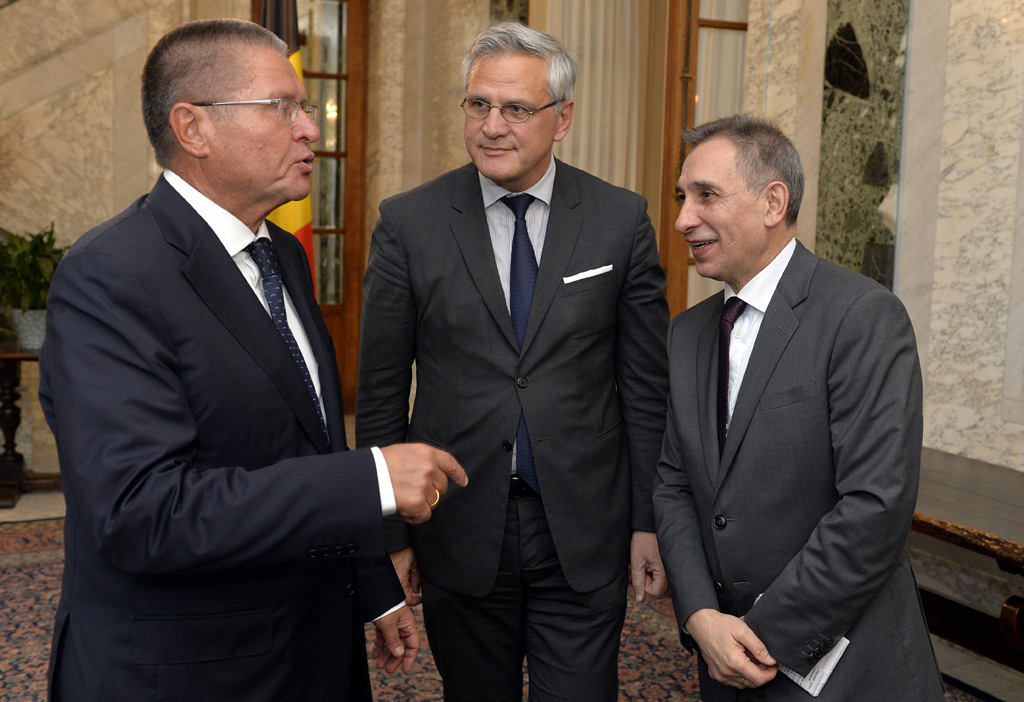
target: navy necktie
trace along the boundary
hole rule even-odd
[[[515,218],[511,257],[509,293],[509,304],[511,320],[521,351],[523,346],[538,268],[535,253],[529,238],[525,217],[528,208],[535,198],[527,193],[515,196],[506,196],[500,200],[513,211]],[[516,439],[516,473],[536,491],[540,491],[529,435],[524,416],[521,412]]]
[[[719,452],[721,456],[726,438],[728,419],[729,371],[729,352],[730,340],[735,322],[745,309],[748,304],[736,296],[732,296],[726,303],[720,320],[719,331],[718,395],[718,426]]]
[[[263,287],[272,319],[300,371],[307,389],[311,396],[327,442],[330,446],[330,441],[319,400],[310,373],[300,350],[287,322],[282,285],[282,277],[278,258],[271,241],[266,238],[259,238],[245,247],[260,270]]]

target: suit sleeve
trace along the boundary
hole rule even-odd
[[[835,337],[828,369],[829,419],[837,499],[834,508],[823,516],[802,549],[792,559],[746,616],[746,621],[778,660],[804,675],[810,668],[806,648],[814,641],[838,640],[858,620],[903,560],[917,495],[922,437],[922,385],[915,338],[909,318],[897,297],[875,286],[848,305]],[[832,466],[822,465],[820,471],[834,470]]]
[[[203,403],[227,401],[210,395],[190,396],[181,379],[181,345],[190,343],[191,330],[171,328],[162,316],[167,304],[149,282],[136,279],[120,256],[87,247],[68,256],[57,270],[49,296],[47,338],[41,357],[42,383],[40,398],[58,442],[63,476],[80,517],[100,552],[116,567],[136,574],[213,573],[292,562],[307,563],[313,550],[351,542],[363,554],[383,551],[379,496],[372,456],[369,451],[285,458],[262,466],[199,463],[200,429],[195,414]],[[249,446],[254,439],[250,419],[240,415],[236,423],[222,427],[223,434],[212,440],[208,430],[204,438],[221,446]],[[282,427],[292,418],[269,418]],[[290,446],[281,446],[281,455],[293,455]],[[228,447],[219,456],[234,455]]]
[[[692,421],[693,397],[678,397],[672,392],[669,399],[667,426],[655,481],[653,500],[655,508],[660,552],[672,590],[673,603],[683,644],[694,651],[696,644],[683,630],[683,625],[690,614],[702,608],[719,609],[713,576],[705,555],[698,513],[688,473],[691,466],[683,461],[679,433],[673,430],[679,423]],[[679,318],[670,326],[668,346],[669,350],[676,349],[674,339],[681,326]],[[682,359],[673,359],[675,369],[675,361],[682,365]]]
[[[618,301],[616,317],[617,328],[616,347],[616,381],[630,455],[633,530],[655,531],[652,497],[653,483],[665,426],[667,375],[666,337],[668,322],[668,307],[665,295],[666,275],[660,264],[654,230],[648,217],[646,200],[641,197],[638,201],[635,230],[629,268]]]
[[[409,404],[416,339],[417,308],[410,281],[408,263],[388,201],[383,201],[380,209],[381,215],[373,231],[367,267],[364,277],[356,408],[356,439],[358,447],[385,446],[406,441],[408,429]],[[411,544],[408,528],[398,517],[388,517],[385,527],[387,549],[396,551]]]

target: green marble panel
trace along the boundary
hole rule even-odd
[[[905,41],[910,0],[828,0],[827,41],[822,122],[822,137],[815,253],[849,269],[864,273],[891,288],[895,231],[893,216],[899,175],[905,56]]]
[[[490,0],[490,21],[492,26],[507,20],[517,20],[525,24],[527,20],[528,12],[528,0]]]

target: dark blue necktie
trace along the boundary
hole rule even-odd
[[[308,391],[311,396],[327,442],[330,446],[330,441],[319,400],[310,373],[300,350],[287,322],[282,285],[282,277],[278,258],[270,240],[266,238],[259,238],[245,248],[260,269],[263,287],[272,319],[300,371]]]
[[[726,438],[728,419],[729,372],[729,354],[730,340],[735,322],[745,309],[748,304],[736,296],[732,296],[725,304],[720,321],[719,337],[718,400],[718,420],[719,452],[721,456]]]
[[[510,314],[514,330],[521,350],[524,342],[538,268],[535,253],[529,238],[525,217],[528,208],[535,198],[527,193],[515,196],[506,196],[500,200],[513,211],[515,218],[511,256],[509,302]],[[516,450],[516,473],[535,490],[540,492],[530,439],[524,416],[521,412],[517,431]]]

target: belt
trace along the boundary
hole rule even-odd
[[[509,499],[514,499],[524,497],[538,497],[539,493],[532,488],[526,481],[517,475],[513,474],[510,480]]]

